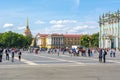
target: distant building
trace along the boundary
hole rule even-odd
[[[45,48],[43,47],[50,48],[63,48],[70,47],[71,49],[72,45],[80,45],[80,39],[81,35],[71,34],[56,34],[58,33],[50,34],[42,34],[38,33],[36,36],[37,40],[36,38],[37,45],[41,48]]]
[[[36,36],[36,42],[37,46],[39,46],[41,48],[46,48],[47,43],[46,40],[46,36],[47,38],[48,34],[42,34],[38,33]]]
[[[25,36],[32,36],[31,32],[29,28],[28,21],[28,17],[26,23],[26,28],[24,34],[25,32]]]
[[[99,47],[102,48],[114,48],[118,49],[119,48],[120,50],[120,11],[119,10],[113,13],[109,13],[111,12],[102,15],[102,16],[99,17],[99,25],[100,29],[99,36]]]
[[[54,33],[56,34],[49,34],[47,37],[47,45],[45,45],[49,48],[62,48],[63,46],[63,35],[62,34],[58,34]]]
[[[72,47],[74,45],[80,45],[80,39],[82,35],[78,34],[65,34],[63,35],[64,39],[64,47]]]

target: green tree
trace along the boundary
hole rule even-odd
[[[25,41],[26,39],[25,46],[27,49],[31,44],[33,39],[32,36],[25,36]]]
[[[98,47],[99,45],[99,33],[94,33],[96,34],[91,35],[91,46],[94,47]]]
[[[17,41],[16,39],[16,44],[15,45],[20,48],[25,46],[26,41],[25,36],[21,35],[23,34],[18,34]]]
[[[80,45],[86,47],[90,47],[90,39],[89,35],[83,35],[80,39]]]
[[[26,46],[26,42],[28,47],[29,43],[30,45],[30,40],[31,39],[27,38],[21,34],[15,33],[11,31],[7,32],[6,32],[0,35],[0,46],[2,46],[6,48],[7,47],[11,48],[12,47],[21,48]]]
[[[9,47],[13,46],[13,41],[15,38],[15,34],[12,34],[14,33],[10,31],[8,32],[3,33],[2,37],[1,37],[0,41],[4,48],[5,47]]]
[[[37,47],[36,41],[36,37],[35,36],[33,46],[36,47]]]
[[[0,39],[1,40],[3,34],[4,33],[0,33]],[[0,42],[0,46],[3,46],[1,42],[1,41]]]

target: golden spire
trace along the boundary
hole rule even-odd
[[[28,16],[26,22],[26,24],[25,35],[27,36],[31,36],[31,32],[29,28],[28,20]]]
[[[29,29],[28,20],[28,16],[27,18],[26,25],[26,29]]]

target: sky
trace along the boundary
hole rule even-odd
[[[99,32],[99,23],[98,25],[99,17],[104,13],[108,13],[109,11],[112,13],[120,9],[120,0],[0,0],[0,33],[6,32],[7,31],[11,31],[23,34],[26,26],[26,21],[28,16],[29,23],[29,27],[33,35],[36,35],[37,33],[48,34],[56,33],[63,34],[67,34],[65,33],[72,34],[91,34]]]

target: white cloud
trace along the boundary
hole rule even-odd
[[[20,30],[24,30],[25,28],[25,26],[21,26],[16,29]]]
[[[52,20],[48,23],[53,24],[67,24],[70,23],[68,24],[73,23],[77,23],[77,21],[75,20]]]
[[[88,25],[84,25],[82,26],[77,26],[73,29],[77,30],[80,30],[89,28]]]
[[[65,27],[65,25],[61,25],[57,24],[59,25],[54,25],[50,27],[55,29],[56,27],[57,29],[60,28],[60,29]]]
[[[93,21],[88,21],[84,22],[80,22],[81,25],[86,25],[84,24],[93,25],[99,24],[97,22]]]
[[[75,19],[75,23],[73,20],[72,22],[74,23],[68,24],[64,24],[70,22],[69,20],[61,20],[55,21],[57,20],[51,20],[50,23],[51,23],[50,27],[46,27],[43,29],[37,29],[38,32],[47,33],[47,34],[52,33],[61,33],[65,34],[67,32],[69,34],[90,34],[95,33],[99,31],[99,28],[97,24],[99,24],[97,22],[93,21],[79,22],[77,20],[77,23]]]
[[[34,23],[36,24],[45,24],[45,22],[40,20],[39,20]]]
[[[10,23],[7,23],[3,25],[3,28],[7,28],[15,26],[14,25]]]
[[[63,20],[63,23],[77,23],[77,21],[75,20]]]
[[[81,34],[91,34],[89,33],[85,31],[86,32],[81,32]]]

